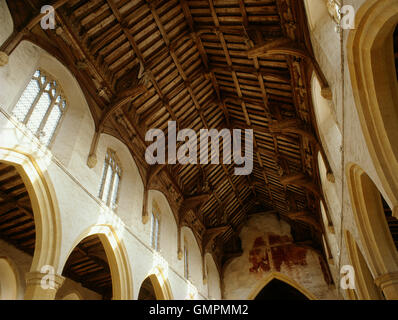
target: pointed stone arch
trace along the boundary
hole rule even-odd
[[[379,289],[374,282],[374,278],[368,266],[366,261],[359,248],[355,240],[349,231],[345,229],[344,235],[349,255],[350,261],[355,271],[355,286],[356,296],[360,299],[365,300],[378,300],[383,298]],[[355,295],[351,295],[349,291],[349,297],[355,296]]]
[[[390,231],[387,223],[380,193],[376,186],[364,170],[355,164],[349,163],[346,170],[347,174],[347,179],[354,216],[359,235],[369,264],[376,281],[384,292],[386,298],[398,298],[398,254]]]
[[[36,230],[36,240],[31,272],[40,272],[42,266],[47,265],[53,266],[56,271],[59,264],[61,237],[60,214],[54,188],[46,171],[46,162],[42,159],[36,159],[32,156],[17,150],[0,147],[0,161],[14,165],[21,176],[29,194],[32,205],[33,212]]]
[[[310,300],[316,300],[316,298],[313,294],[296,282],[285,275],[281,273],[276,272],[272,272],[272,273],[262,280],[249,296],[248,299],[250,300],[254,300],[264,287],[266,287],[272,280],[276,279],[280,281],[284,282],[300,292]]]
[[[156,300],[173,300],[173,295],[171,289],[171,287],[169,281],[163,272],[161,268],[157,267],[155,267],[153,271],[144,281],[149,280],[151,283],[153,287],[155,296],[156,296]]]
[[[110,270],[112,281],[112,300],[133,300],[133,289],[132,274],[126,249],[123,243],[122,239],[120,239],[113,227],[108,225],[94,225],[80,235],[71,248],[67,256],[69,257],[74,248],[83,240],[88,237],[95,235],[97,235],[101,241],[106,254]]]

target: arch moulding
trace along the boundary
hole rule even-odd
[[[68,253],[67,257],[69,257],[73,250],[81,241],[90,236],[97,235],[100,239],[106,254],[111,273],[112,285],[112,291],[113,300],[133,300],[133,287],[131,267],[130,266],[126,249],[122,241],[118,236],[113,227],[109,225],[96,225],[89,228],[79,236],[77,240],[76,240]]]
[[[155,291],[156,298],[159,300],[173,300],[173,295],[171,289],[170,284],[168,280],[165,276],[161,268],[159,267],[155,267],[153,273],[148,276],[148,277],[151,281]]]
[[[284,282],[291,286],[300,292],[304,295],[310,300],[317,300],[317,298],[310,292],[292,279],[281,273],[275,272],[270,273],[266,278],[261,281],[248,297],[248,300],[254,300],[264,287],[268,285],[273,279],[276,279]]]
[[[30,272],[39,272],[43,266],[48,265],[53,267],[56,271],[59,265],[61,238],[60,213],[55,194],[55,191],[46,171],[43,161],[36,161],[34,157],[23,152],[7,148],[0,147],[0,161],[7,163],[16,167],[19,174],[20,174],[27,189],[32,206],[36,232],[35,250]]]

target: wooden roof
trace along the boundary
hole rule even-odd
[[[26,187],[20,175],[15,167],[4,163],[0,163],[0,238],[5,241],[15,246],[24,252],[32,256],[35,248],[35,227],[32,206]]]
[[[7,1],[14,19],[15,33],[0,49],[10,54],[22,39],[32,41],[58,58],[74,74],[86,97],[96,125],[96,134],[91,152],[95,153],[96,140],[101,132],[105,132],[118,138],[128,146],[139,168],[146,189],[158,189],[164,192],[169,200],[180,227],[186,225],[191,226],[203,251],[217,252],[218,266],[240,252],[237,236],[242,225],[249,215],[257,212],[272,211],[291,224],[295,241],[322,251],[321,236],[324,228],[320,218],[319,200],[323,198],[318,175],[317,154],[321,148],[315,123],[309,80],[313,70],[317,73],[323,89],[327,89],[327,84],[313,56],[308,34],[306,17],[302,1],[290,0],[212,0],[198,1],[176,0],[66,0],[50,1],[31,0],[27,1]],[[254,169],[250,176],[233,175],[234,164],[206,165],[165,165],[149,166],[145,161],[145,133],[151,128],[167,129],[168,121],[176,121],[179,129],[190,128],[197,132],[201,129],[250,128],[254,130]],[[38,23],[41,17],[39,8],[45,4],[52,4],[56,9],[57,29],[43,31]]]

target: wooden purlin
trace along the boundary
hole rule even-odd
[[[207,122],[202,113],[201,108],[195,95],[190,85],[188,83],[187,87],[193,101],[201,119],[202,123],[204,124],[205,128],[209,129]],[[222,164],[223,169],[226,176],[227,176],[228,180],[236,195],[240,204],[242,207],[242,209],[244,209],[243,202],[240,198],[240,197],[230,177],[229,173],[224,164]],[[183,69],[181,65],[180,65],[176,56],[173,52],[170,52],[171,55],[175,64],[176,64],[178,71],[185,82],[187,78]],[[155,18],[157,24],[161,31],[162,36],[164,39],[166,43],[168,46],[170,42],[167,36],[161,23],[159,18]],[[152,13],[157,17],[156,10],[153,5],[151,8]]]
[[[232,68],[232,63],[224,37],[222,32],[218,31],[217,35],[222,45],[226,58],[228,66]],[[231,68],[233,78],[234,82],[240,100],[242,97],[241,88],[240,90],[238,78],[235,71]],[[220,26],[213,4],[212,0],[208,0],[215,25],[218,27]],[[268,103],[266,93],[264,88],[264,84],[262,81],[262,77],[259,76],[259,81],[261,86],[264,101],[265,109]],[[246,122],[250,128],[251,122],[248,115],[246,108],[245,102],[243,100],[241,104],[243,111],[245,115]],[[257,151],[256,151],[257,157],[259,161],[261,169],[263,167],[261,157]],[[246,26],[248,25],[246,13],[242,12],[242,15],[244,19],[244,23]],[[258,151],[255,135],[253,136],[254,150]],[[263,175],[265,184],[268,185],[268,181],[265,174]],[[241,10],[245,7],[242,1],[240,1]],[[257,61],[254,62],[257,71],[259,67]],[[269,192],[270,198],[272,202],[272,194],[273,193]],[[274,138],[274,144],[276,141]]]
[[[180,3],[183,9],[184,14],[187,20],[191,30],[193,32],[198,28],[194,24],[190,11],[188,3],[184,0],[180,0]],[[238,200],[241,207],[244,212],[246,211],[242,201],[239,195],[226,167],[222,163],[223,170],[228,179],[229,182]],[[196,43],[206,69],[208,69],[208,59],[202,43],[200,38],[195,34],[196,39]],[[220,93],[216,78],[213,72],[210,72],[213,86],[220,100]],[[226,119],[226,123],[230,126],[230,121],[227,109],[223,101],[219,101],[223,110],[224,115]],[[221,26],[216,25],[217,28]],[[217,199],[219,203],[219,198],[217,198]],[[214,31],[210,29],[211,32]],[[207,123],[206,126],[208,128]],[[255,198],[256,196],[254,192]]]

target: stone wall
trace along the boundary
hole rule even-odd
[[[335,179],[335,183],[327,182],[325,168],[321,163],[320,167],[323,190],[333,225],[333,232],[330,228],[326,236],[333,255],[333,264],[330,265],[336,285],[339,289],[339,294],[348,299],[348,291],[340,289],[340,270],[342,266],[351,264],[344,235],[344,231],[349,231],[353,237],[364,257],[366,257],[364,245],[361,241],[355,219],[347,181],[346,169],[349,165],[356,164],[366,172],[388,203],[392,202],[387,195],[377,173],[368,148],[361,125],[353,95],[352,80],[348,64],[347,43],[351,30],[342,30],[339,34],[335,29],[335,23],[326,10],[315,5],[316,1],[306,0],[307,15],[312,22],[311,31],[311,39],[316,58],[331,88],[333,96],[327,107],[319,93],[313,94],[315,111],[322,112],[326,108],[330,108],[329,122],[335,122],[342,135],[340,146],[336,141],[336,135],[330,136],[321,129],[321,142],[327,154]],[[343,4],[353,6],[356,14],[367,0],[345,0]]]

